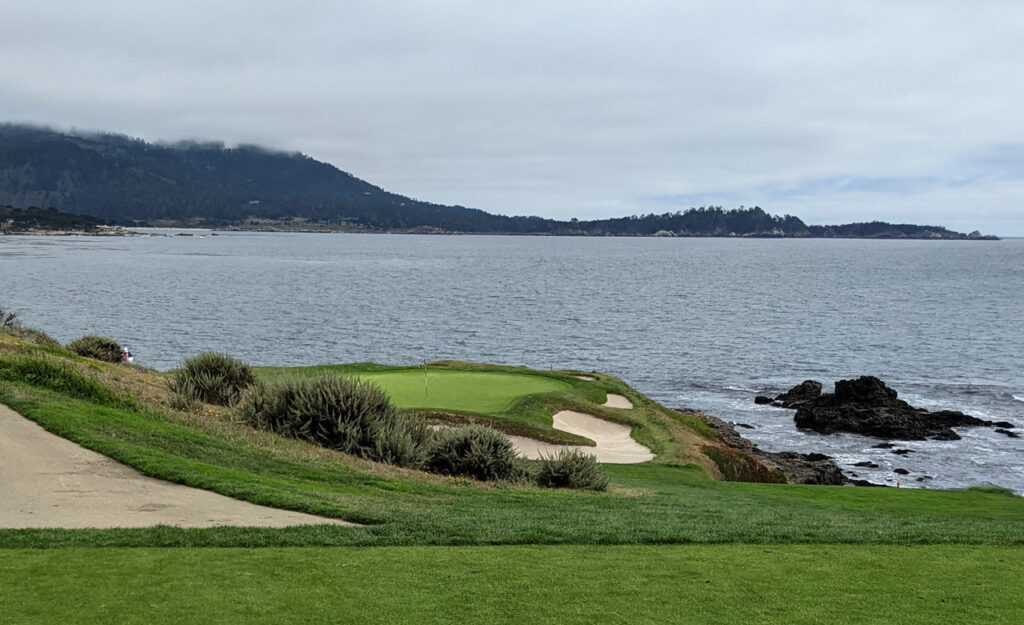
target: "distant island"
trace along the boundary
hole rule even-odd
[[[478,209],[430,203],[388,192],[335,167],[301,154],[275,151],[255,146],[226,147],[219,143],[184,142],[173,144],[154,144],[120,135],[63,133],[31,125],[0,124],[0,207],[0,226],[10,233],[29,221],[74,222],[67,215],[85,216],[83,224],[93,222],[93,231],[103,225],[302,231],[566,235],[575,236],[786,237],[920,239],[996,239],[976,232],[965,234],[935,226],[873,222],[838,225],[807,225],[799,217],[771,215],[759,207],[701,207],[673,213],[639,215],[599,220],[557,220],[531,216],[494,215]]]

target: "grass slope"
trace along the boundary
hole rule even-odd
[[[369,524],[365,529],[329,528],[262,531],[244,530],[114,530],[99,532],[60,530],[0,531],[0,546],[89,545],[211,545],[228,546],[313,544],[330,545],[442,545],[543,543],[624,544],[762,542],[900,544],[937,543],[1024,544],[1024,499],[984,491],[890,490],[751,484],[712,481],[698,468],[661,465],[607,466],[614,483],[611,493],[602,494],[482,484],[377,465],[221,421],[177,421],[159,413],[97,404],[31,388],[0,385],[0,401],[61,435],[159,477],[261,504],[313,513]]]

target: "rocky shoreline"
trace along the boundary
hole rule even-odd
[[[961,439],[953,428],[990,427],[1007,437],[1018,438],[1014,424],[1003,421],[988,421],[953,410],[929,411],[914,407],[899,398],[897,392],[875,376],[863,376],[856,379],[836,381],[835,393],[822,393],[822,383],[809,379],[785,392],[772,397],[762,395],[755,398],[755,402],[795,410],[794,421],[797,428],[827,434],[842,432],[882,439],[874,448],[887,449],[896,456],[905,456],[914,452],[890,441],[930,440],[953,441]],[[858,478],[857,473],[845,474],[831,457],[820,453],[766,452],[739,434],[737,428],[750,426],[728,422],[701,412],[687,411],[698,416],[714,430],[716,443],[729,451],[712,454],[725,479],[737,481],[782,482],[801,484],[884,486]],[[878,464],[870,461],[854,462],[853,467],[878,468]],[[910,471],[896,467],[892,471],[898,476],[908,476]],[[918,482],[929,481],[931,476],[923,475],[916,478]]]
[[[713,416],[697,413],[715,431],[717,442],[738,453],[752,458],[770,473],[780,474],[785,477],[785,482],[793,484],[842,485],[852,484],[861,485],[861,483],[853,480],[844,475],[840,469],[830,457],[822,454],[803,454],[795,452],[767,452],[760,449],[755,444],[741,436],[732,424]]]

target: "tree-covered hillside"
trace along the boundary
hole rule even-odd
[[[479,210],[422,202],[385,191],[336,168],[300,154],[275,152],[247,145],[229,149],[219,144],[184,143],[172,145],[157,145],[117,135],[72,135],[31,127],[8,125],[0,127],[0,204],[53,207],[63,211],[93,215],[127,225],[143,222],[198,222],[210,225],[228,225],[252,218],[271,219],[298,217],[310,220],[343,223],[369,229],[407,229],[426,225],[444,230],[478,232],[547,232],[555,223],[540,218],[491,215]]]
[[[940,227],[884,224],[880,222],[839,226],[808,226],[796,216],[773,216],[759,207],[726,210],[721,207],[703,207],[677,212],[588,221],[560,221],[538,217],[494,215],[477,209],[429,203],[391,193],[329,165],[301,154],[273,151],[253,146],[226,147],[218,143],[185,142],[171,145],[154,144],[120,135],[65,133],[26,125],[0,124],[0,205],[53,208],[70,213],[90,215],[123,225],[189,225],[215,227],[293,227],[338,230],[642,236],[880,237],[895,238],[967,238]]]

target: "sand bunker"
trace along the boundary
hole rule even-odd
[[[615,423],[583,413],[565,410],[553,415],[553,427],[557,429],[586,437],[595,441],[596,447],[561,445],[541,442],[528,438],[516,436],[509,436],[517,452],[530,459],[536,459],[557,454],[559,450],[576,448],[585,453],[595,455],[599,462],[629,464],[647,462],[653,459],[654,455],[649,449],[633,440],[630,435],[631,426]]]
[[[597,378],[593,376],[587,375],[573,375],[573,378],[574,377],[581,380],[590,381],[595,381]]]
[[[607,397],[603,406],[618,409],[633,409],[633,404],[629,399],[623,395],[611,393],[607,393]]]
[[[323,524],[354,525],[343,521],[265,507],[233,499],[211,492],[168,482],[146,476],[133,469],[53,434],[4,406],[0,406],[0,528],[110,528],[147,527],[160,524],[189,528],[199,528],[225,525],[271,527]]]

